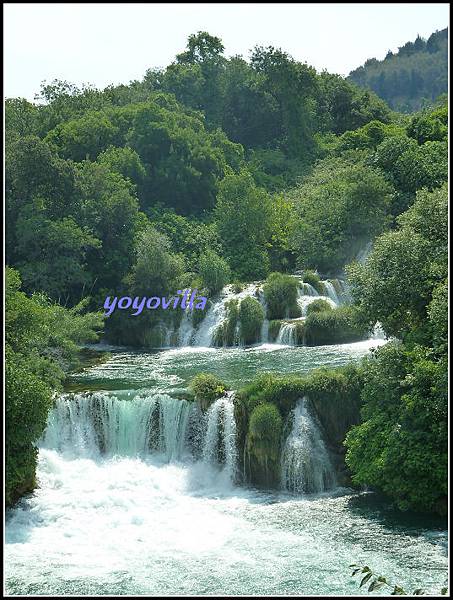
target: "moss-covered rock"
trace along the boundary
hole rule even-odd
[[[297,280],[292,276],[280,273],[271,273],[268,277],[263,287],[264,295],[267,307],[267,318],[271,320],[287,318],[295,318],[301,316],[301,310],[297,303],[299,284]]]
[[[231,299],[225,304],[226,315],[224,320],[217,328],[214,333],[213,340],[215,346],[233,346],[237,340],[237,330],[239,314],[238,299]]]
[[[211,404],[213,402],[224,394],[227,388],[224,382],[214,374],[208,373],[198,373],[191,381],[189,386],[191,391],[194,395],[196,401],[198,401],[203,412],[207,410]]]
[[[331,344],[349,343],[366,339],[369,332],[367,326],[362,323],[358,317],[355,307],[351,306],[342,306],[337,308],[318,312],[313,311],[308,314],[304,324],[305,326],[305,344],[311,346]]]
[[[269,402],[255,407],[251,414],[246,439],[246,459],[245,464],[246,472],[246,478],[255,485],[266,488],[273,488],[278,486],[280,479],[280,445],[282,429],[282,418],[277,407]]]
[[[245,344],[252,344],[259,341],[260,337],[261,329],[264,319],[264,312],[263,308],[258,300],[252,297],[246,297],[241,301],[239,309],[239,323],[240,321],[239,333],[241,341]]]
[[[317,291],[321,294],[323,294],[323,286],[320,277],[315,271],[307,270],[303,272],[302,281],[310,285]]]
[[[280,472],[280,461],[282,424],[288,421],[289,414],[300,398],[307,397],[323,431],[324,440],[333,460],[339,482],[343,485],[350,485],[349,472],[344,461],[345,449],[343,443],[347,433],[351,427],[359,422],[361,401],[360,396],[363,383],[361,368],[355,365],[349,365],[335,369],[317,369],[304,376],[289,375],[261,374],[254,381],[237,392],[235,399],[235,415],[237,426],[237,441],[240,456],[245,456],[244,475],[246,480],[256,485],[267,487],[278,486],[276,471]],[[276,415],[276,410],[282,421],[275,419],[276,426],[272,425],[272,415]],[[275,431],[279,431],[280,438],[279,445],[273,437]],[[261,409],[270,405],[276,408],[271,412],[271,408]],[[278,448],[278,458],[275,457]]]
[[[279,334],[282,322],[281,320],[271,320],[269,323],[268,335],[270,343],[271,342],[275,342]]]

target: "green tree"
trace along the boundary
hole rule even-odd
[[[219,234],[226,256],[234,274],[241,279],[247,280],[263,278],[267,273],[270,263],[267,248],[271,230],[271,198],[266,191],[256,186],[250,173],[243,171],[241,173],[228,175],[221,183],[215,211],[215,217]]]
[[[203,285],[211,294],[215,294],[221,290],[229,281],[231,277],[231,272],[228,263],[223,258],[213,251],[208,249],[200,256],[198,270],[202,280]]]
[[[392,188],[380,172],[362,163],[360,154],[355,161],[342,157],[322,160],[318,163],[313,172],[303,183],[292,191],[290,195],[299,218],[294,225],[292,239],[292,246],[296,254],[297,263],[303,268],[314,268],[324,272],[338,272],[358,249],[357,242],[362,243],[383,230],[388,221],[387,215],[390,207]]]
[[[102,327],[102,318],[98,314],[84,313],[85,305],[81,304],[69,310],[53,303],[43,295],[26,296],[20,289],[21,283],[19,272],[7,267],[6,272],[5,317],[6,366],[5,431],[5,452],[6,460],[5,489],[6,505],[11,505],[25,493],[33,490],[36,484],[35,476],[37,451],[35,445],[45,428],[48,412],[52,405],[52,395],[54,390],[59,388],[66,372],[77,363],[78,343],[97,340],[97,331]]]

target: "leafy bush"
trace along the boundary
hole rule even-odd
[[[332,308],[331,304],[327,301],[323,299],[316,299],[307,306],[306,314],[308,315],[311,313],[323,312],[332,310]]]
[[[280,443],[283,423],[282,418],[277,407],[273,404],[261,404],[252,411],[250,418],[248,431],[246,439],[246,451],[248,458],[248,463],[250,470],[248,477],[251,482],[262,487],[274,487],[278,485],[280,476]]]
[[[377,488],[395,499],[399,508],[444,513],[447,507],[448,465],[448,419],[448,380],[446,362],[434,362],[430,350],[419,347],[413,351],[409,351],[400,342],[392,342],[377,350],[374,356],[366,361],[364,371],[362,423],[352,428],[346,439],[347,454],[346,460],[353,473],[353,482]]]
[[[335,309],[330,309],[319,312],[313,311],[309,313],[304,323],[305,329],[305,343],[312,346],[317,345],[348,343],[361,340],[365,338],[368,332],[368,327],[361,322],[356,308],[351,306],[342,306]]]
[[[6,505],[13,504],[24,492],[32,491],[35,486],[36,450],[34,444],[44,431],[46,424],[48,412],[52,404],[52,390],[46,383],[27,368],[25,360],[11,350],[7,351],[6,369],[6,406],[5,417],[6,439]]]
[[[231,274],[229,266],[226,260],[213,251],[208,249],[200,256],[198,269],[201,276],[204,287],[212,294],[216,294],[226,285],[230,278]]]
[[[309,270],[305,270],[303,273],[302,280],[306,283],[311,285],[318,291],[322,291],[322,289],[321,280],[319,276],[315,271]]]
[[[236,332],[239,316],[238,299],[231,299],[226,304],[226,316],[223,322],[216,328],[214,335],[214,344],[217,346],[232,346],[236,341]]]
[[[215,375],[210,373],[199,373],[190,381],[190,388],[193,393],[195,398],[200,404],[202,410],[206,410],[210,404],[224,394],[227,388],[223,381]]]
[[[249,432],[253,438],[267,439],[271,445],[277,445],[280,440],[282,425],[282,419],[277,407],[274,404],[266,403],[258,406],[253,410],[250,419]]]
[[[93,341],[97,339],[96,331],[102,326],[102,317],[98,314],[82,314],[86,301],[71,309],[66,309],[49,301],[44,295],[38,293],[28,298],[20,289],[21,281],[17,270],[6,268],[6,317],[5,321],[6,355],[6,392],[5,413],[6,435],[5,441],[6,459],[6,504],[11,505],[22,495],[35,487],[36,450],[35,444],[45,429],[48,412],[52,404],[52,392],[60,388],[66,372],[78,364],[78,345],[84,341]]]
[[[246,344],[250,344],[259,341],[261,329],[264,318],[264,311],[259,301],[252,297],[248,296],[241,301],[239,309],[240,335],[241,340]]]
[[[298,291],[299,285],[297,279],[289,275],[278,273],[271,273],[268,277],[263,287],[264,294],[267,307],[267,317],[272,320],[286,318],[291,318],[300,316],[300,309],[297,304]]]

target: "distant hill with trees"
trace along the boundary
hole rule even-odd
[[[397,53],[388,52],[384,60],[380,61],[375,58],[369,59],[360,67],[351,72],[348,79],[360,86],[373,91],[387,102],[392,109],[403,112],[414,112],[432,103],[441,95],[447,93],[448,83],[448,27],[434,33],[426,40],[418,36],[414,42],[408,42],[398,49]]]

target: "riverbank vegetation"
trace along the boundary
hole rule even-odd
[[[5,497],[7,506],[35,487],[36,451],[35,443],[44,431],[54,392],[60,389],[66,373],[78,365],[79,345],[85,341],[96,341],[98,332],[102,327],[102,316],[95,313],[83,314],[83,303],[70,309],[66,309],[48,299],[45,295],[37,293],[30,297],[21,291],[21,281],[17,270],[8,268],[6,272],[6,320],[5,324],[6,390],[5,430],[6,434],[5,457],[6,461],[5,482]]]

